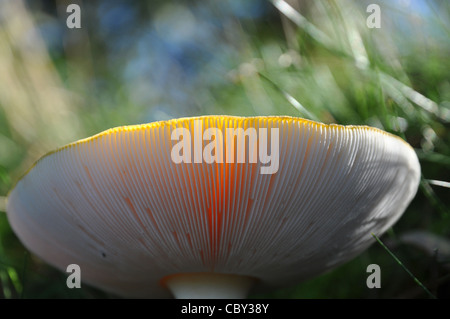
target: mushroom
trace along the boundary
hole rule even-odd
[[[12,228],[27,248],[48,263],[62,270],[72,263],[80,266],[82,281],[123,297],[180,298],[245,298],[251,289],[273,289],[297,283],[327,271],[351,259],[374,243],[372,233],[380,236],[399,219],[415,195],[420,180],[420,166],[416,155],[410,145],[400,138],[375,128],[359,126],[328,125],[299,118],[270,116],[263,117],[203,116],[114,128],[65,146],[42,157],[17,183],[8,196],[7,213]]]

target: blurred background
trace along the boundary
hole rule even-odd
[[[23,173],[41,156],[57,147],[115,126],[144,123],[180,117],[213,114],[252,116],[257,115],[291,115],[329,123],[372,125],[401,136],[413,146],[421,162],[423,177],[418,194],[399,222],[381,239],[410,272],[430,290],[428,294],[379,243],[347,264],[302,284],[268,294],[251,296],[258,298],[413,298],[450,298],[450,133],[450,1],[412,0],[376,1],[380,9],[380,28],[370,28],[373,11],[366,12],[372,1],[328,0],[298,0],[148,1],[2,0],[0,7],[0,298],[103,298],[114,297],[86,285],[79,289],[68,289],[65,284],[67,275],[51,267],[26,250],[11,230],[5,212],[6,195]],[[368,264],[378,264],[381,268],[381,289],[369,289],[366,285]],[[73,3],[81,7],[81,28],[67,28],[67,6]]]

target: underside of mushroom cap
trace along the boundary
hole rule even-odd
[[[259,287],[279,287],[296,283],[341,264],[366,249],[373,241],[372,233],[380,235],[398,220],[416,193],[420,177],[420,167],[416,154],[408,144],[398,137],[371,127],[328,125],[292,117],[260,117],[204,116],[114,128],[89,138],[68,145],[41,158],[16,185],[8,197],[7,208],[8,217],[13,229],[27,248],[49,263],[64,271],[69,264],[79,264],[83,281],[116,294],[129,297],[169,297],[170,293],[161,281],[168,276],[186,273],[216,273],[241,275],[259,279]],[[190,137],[190,149],[180,147]],[[235,129],[235,135],[227,135],[227,128]]]

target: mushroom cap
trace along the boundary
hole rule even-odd
[[[7,215],[13,230],[28,249],[50,264],[64,271],[70,263],[80,265],[82,281],[110,292],[127,297],[169,298],[170,292],[164,284],[164,279],[177,274],[206,272],[243,275],[257,278],[259,288],[275,288],[294,284],[324,272],[353,258],[374,242],[372,233],[379,236],[398,220],[417,192],[420,176],[420,166],[414,150],[401,138],[372,127],[328,125],[294,117],[259,117],[203,116],[113,128],[89,138],[72,143],[42,157],[18,182],[8,196]],[[279,170],[264,175],[261,168],[269,166],[268,159],[261,156],[253,163],[248,155],[243,163],[227,161],[174,163],[172,152],[179,140],[172,139],[175,128],[184,128],[198,138],[195,127],[200,123],[203,129],[216,128],[226,136],[226,128],[254,128],[257,133],[257,142],[264,141],[261,128],[267,128],[267,156],[278,145]],[[250,137],[240,132],[236,140],[243,137],[247,144],[234,143],[235,156],[243,148],[251,149]],[[201,141],[203,149],[212,142],[219,146],[220,138]],[[223,137],[223,147],[229,147],[232,140]],[[192,144],[192,158],[196,146]]]

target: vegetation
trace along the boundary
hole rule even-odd
[[[437,298],[450,298],[450,198],[449,193],[450,169],[450,3],[446,1],[381,1],[381,28],[368,28],[367,23],[369,2],[344,0],[272,1],[257,0],[208,2],[200,1],[84,1],[82,7],[82,29],[67,29],[65,2],[41,1],[5,1],[0,4],[0,67],[2,78],[0,89],[0,211],[4,212],[7,192],[35,160],[54,148],[114,126],[142,123],[178,117],[209,114],[252,115],[292,115],[330,123],[371,125],[405,138],[415,149],[421,163],[423,177],[418,194],[401,219],[381,240],[414,276]],[[431,297],[378,242],[363,254],[337,269],[295,287],[252,297],[287,298],[426,298]],[[25,249],[11,230],[6,215],[0,212],[0,298],[102,298],[108,295],[84,284],[81,289],[66,289],[66,274],[52,268]],[[381,289],[367,289],[368,264],[379,264],[382,272]]]

